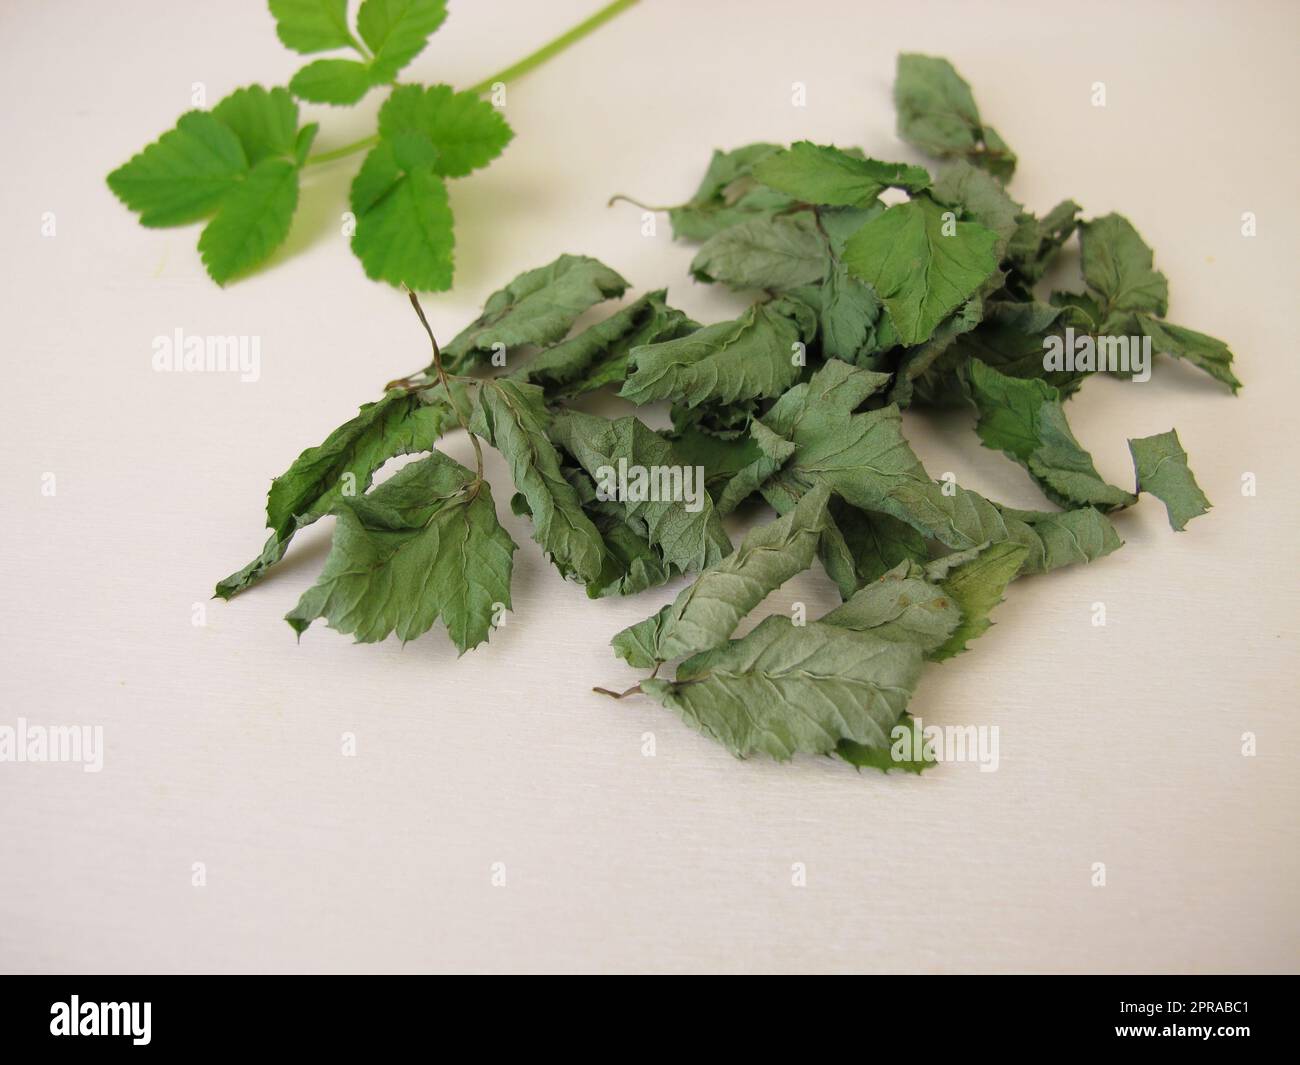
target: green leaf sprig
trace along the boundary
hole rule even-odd
[[[148,227],[172,227],[207,220],[197,245],[207,273],[222,286],[266,262],[288,236],[297,207],[301,175],[306,169],[366,151],[351,187],[352,248],[369,278],[424,291],[446,291],[453,282],[454,229],[446,182],[490,164],[514,136],[500,111],[481,95],[528,72],[632,5],[636,0],[617,0],[521,61],[463,91],[444,85],[396,84],[397,76],[421,51],[446,18],[446,0],[362,0],[351,25],[347,0],[268,0],[278,36],[286,47],[305,55],[348,50],[356,58],[318,58],[301,67],[286,88],[255,85],[235,90],[208,111],[187,111],[171,129],[107,177],[109,188]],[[300,124],[298,101],[339,106],[355,105],[373,88],[388,89],[374,136],[311,155],[319,123]]]
[[[931,764],[920,743],[893,749],[895,729],[916,729],[907,706],[925,667],[965,652],[1016,579],[1102,558],[1123,544],[1114,520],[1148,492],[1163,502],[1174,530],[1209,510],[1175,431],[1129,441],[1137,477],[1132,491],[1105,481],[1067,421],[1066,405],[1094,368],[1053,364],[1044,353],[1074,337],[1101,350],[1123,335],[1190,364],[1236,391],[1232,354],[1223,342],[1166,321],[1168,283],[1136,229],[1119,214],[1084,221],[1070,199],[1038,217],[1005,191],[1016,157],[979,115],[968,86],[945,60],[902,55],[895,90],[903,139],[949,160],[937,173],[826,144],[752,145],[714,155],[695,197],[668,210],[676,236],[703,242],[690,270],[695,279],[754,293],[754,303],[734,320],[701,325],[669,305],[665,289],[650,291],[572,336],[578,317],[630,288],[621,275],[594,259],[569,254],[519,276],[489,298],[481,315],[441,348],[412,294],[435,354],[429,367],[397,381],[273,482],[266,509],[271,535],[259,556],[216,588],[227,599],[262,579],[300,529],[329,513],[336,517],[332,548],[318,579],[287,617],[300,635],[316,618],[363,641],[421,636],[440,619],[459,652],[485,641],[509,604],[513,541],[499,523],[483,473],[481,442],[503,454],[516,489],[511,505],[564,578],[581,583],[592,598],[635,594],[694,573],[670,604],[612,637],[615,655],[649,675],[615,697],[650,696],[738,756],[833,755],[859,768],[920,772]],[[1044,510],[1019,511],[927,471],[902,432],[904,407],[974,410],[978,440],[1019,464],[1044,495]],[[740,626],[785,581],[820,564],[843,601],[819,619],[770,616],[738,639]],[[703,470],[701,496],[607,490],[610,469]],[[611,389],[632,406],[668,403],[673,428],[655,432],[632,412],[609,420],[572,407],[573,399]],[[1082,290],[1043,291],[1044,274],[1076,231],[1081,236]],[[436,449],[440,436],[458,427],[471,433],[478,469],[470,471]],[[776,513],[733,545],[723,519],[759,501]],[[395,114],[426,107],[426,90],[395,90]],[[374,488],[370,485],[390,457],[423,454]],[[901,190],[903,202],[882,203],[886,189]]]

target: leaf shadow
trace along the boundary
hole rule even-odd
[[[518,257],[517,235],[526,218],[552,212],[556,198],[544,181],[515,181],[518,169],[498,168],[495,174],[490,168],[451,183],[451,200],[454,212],[456,241],[454,288],[470,291],[499,288],[508,281],[511,272],[503,263],[514,265]]]
[[[264,264],[273,268],[285,259],[299,254],[322,243],[332,233],[335,239],[346,240],[342,230],[342,215],[349,210],[349,191],[357,160],[351,160],[353,165],[330,165],[319,169],[313,168],[300,190],[299,204],[288,238]]]

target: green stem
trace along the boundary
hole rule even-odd
[[[380,138],[375,134],[329,151],[312,155],[304,162],[303,166],[312,166],[330,162],[369,148],[377,144]]]
[[[350,32],[348,32],[348,38],[350,46],[361,56],[364,61],[368,63],[373,60],[373,56],[367,48]]]
[[[615,0],[584,21],[529,55],[495,75],[487,78],[470,88],[470,92],[480,94],[489,91],[496,82],[508,82],[530,72],[635,4],[638,0]]]
[[[480,95],[489,91],[496,82],[507,83],[535,69],[635,4],[638,0],[614,0],[585,20],[514,64],[474,85],[467,91]],[[333,161],[370,148],[379,142],[379,135],[373,135],[332,150],[312,155],[305,161],[304,166],[313,166]]]

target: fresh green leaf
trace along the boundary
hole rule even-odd
[[[368,152],[352,182],[350,190],[350,206],[356,215],[363,216],[397,185],[404,173],[398,162],[392,142],[381,142]]]
[[[108,177],[110,188],[129,207],[140,212],[142,224],[153,226],[179,225],[217,213],[200,237],[199,250],[210,275],[220,284],[260,264],[287,236],[297,202],[299,150],[314,137],[315,125],[297,129],[297,105],[287,91],[254,85],[232,92],[209,113],[191,112],[181,117],[176,127]]]
[[[1187,456],[1174,430],[1154,436],[1129,440],[1129,447],[1135,464],[1138,490],[1149,492],[1157,496],[1165,505],[1172,528],[1179,531],[1184,529],[1188,521],[1207,512],[1211,504],[1197,484],[1187,464]]]
[[[448,85],[437,85],[425,88],[417,85],[401,85],[394,88],[379,114],[379,132],[382,139],[392,141],[404,134],[416,134],[426,138],[437,151],[435,167],[437,173],[445,177],[461,177],[493,161],[511,140],[513,133],[499,112],[489,103],[471,92],[456,92]]]
[[[216,215],[203,230],[198,245],[201,256],[209,274],[219,285],[248,271],[265,260],[287,237],[298,201],[298,170],[294,164],[278,158],[267,158],[253,166],[244,180],[227,193],[221,202]]]
[[[299,98],[314,102],[338,105],[350,105],[359,101],[372,87],[371,71],[368,65],[358,60],[338,58],[314,60],[296,72],[290,82],[289,89]]]
[[[489,105],[468,94],[455,94],[448,86],[399,86],[380,111],[381,142],[368,155],[352,186],[352,206],[357,219],[352,245],[368,276],[417,289],[439,291],[450,287],[453,273],[454,231],[447,190],[440,176],[460,176],[493,158],[511,137],[507,126]]]
[[[237,134],[210,113],[193,111],[181,116],[175,127],[108,176],[109,187],[128,208],[139,213],[141,225],[156,227],[181,225],[207,217],[239,183],[248,170],[248,159]]]
[[[446,16],[446,0],[364,0],[358,12],[357,25],[361,37],[374,53],[371,68],[372,80],[376,83],[391,81],[404,66],[423,50],[430,35],[439,28]]]
[[[424,166],[405,172],[398,171],[390,145],[381,144],[370,152],[352,187],[352,205],[357,221],[351,244],[368,277],[421,291],[442,291],[452,286],[454,237],[453,219],[445,184],[432,167]],[[385,192],[375,194],[384,177],[397,175]]]
[[[305,54],[352,46],[353,42],[347,19],[347,0],[270,0],[270,10],[276,21],[277,35],[285,46],[300,53]]]
[[[255,166],[265,159],[274,157],[295,158],[298,131],[298,107],[291,94],[283,88],[266,89],[256,84],[235,91],[221,100],[212,110],[213,116],[233,131],[239,139],[250,165]]]
[[[319,123],[311,122],[300,128],[295,138],[293,155],[295,163],[300,167],[304,165],[308,157],[310,150],[319,131]]]

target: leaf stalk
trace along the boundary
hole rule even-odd
[[[481,95],[491,90],[497,82],[507,83],[532,71],[634,5],[639,0],[614,0],[585,20],[513,64],[471,86],[468,91],[476,95]],[[309,156],[302,166],[307,167],[331,162],[370,148],[377,144],[381,138],[376,134],[328,151]],[[360,44],[354,40],[352,46],[362,54],[366,54]]]
[[[638,684],[622,692],[618,692],[602,687],[597,686],[592,688],[593,692],[599,693],[615,699],[622,699],[631,695],[642,693],[642,687]]]
[[[477,482],[482,482],[484,477],[484,463],[482,450],[478,437],[470,429],[465,415],[456,402],[451,390],[448,376],[443,366],[440,348],[416,293],[407,287],[408,298],[429,338],[432,345],[436,373],[459,424],[468,434],[475,450]]]

